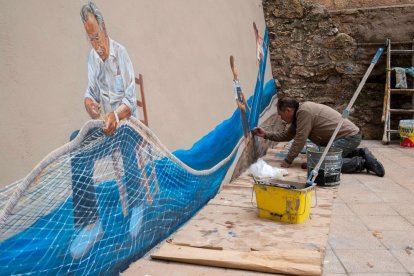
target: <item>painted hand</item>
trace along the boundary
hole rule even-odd
[[[99,118],[100,112],[100,104],[95,102],[91,100],[90,100],[85,103],[86,109],[88,113],[92,119],[96,119]]]
[[[114,113],[115,112],[111,112],[107,114],[106,115],[104,120],[105,124],[103,128],[103,132],[108,135],[112,135],[115,131],[117,126],[116,119]]]

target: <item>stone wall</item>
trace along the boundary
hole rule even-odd
[[[357,43],[357,47],[355,60],[370,60],[378,47],[382,47],[386,48],[385,42],[387,38],[391,40],[392,44],[392,49],[410,49],[413,47],[414,31],[413,27],[414,21],[414,4],[397,6],[365,9],[354,9],[331,12],[332,19],[335,25],[339,27],[341,31],[353,37]],[[385,53],[379,63],[374,69],[368,82],[360,96],[357,103],[359,108],[355,110],[354,117],[364,118],[366,122],[363,126],[366,137],[380,139],[383,128],[383,124],[377,119],[382,116],[383,100],[380,98],[384,95],[385,87],[385,70],[386,54]],[[411,109],[412,96],[408,95],[392,95],[391,108]],[[404,67],[408,67],[413,66],[414,61],[410,55],[393,55],[391,61],[391,67],[399,66]],[[398,129],[398,124],[400,119],[407,119],[411,115],[400,115],[392,114],[391,119],[392,129]],[[395,87],[395,77],[394,72],[391,72],[391,87]],[[407,78],[409,88],[413,88],[414,84],[412,78]],[[396,134],[393,138],[399,138]]]
[[[353,9],[338,11],[331,11],[330,13],[334,24],[339,27],[340,31],[352,36],[359,44],[364,43],[376,43],[378,42],[383,43],[387,37],[393,41],[411,41],[414,37],[414,30],[413,26],[414,22],[414,4],[406,5],[387,7],[364,9]]]
[[[309,0],[309,2],[318,4],[322,4],[330,10],[339,10],[344,9],[361,8],[373,7],[386,6],[398,5],[409,4],[414,4],[414,0]]]
[[[270,56],[272,64],[273,76],[281,81],[285,93],[296,98],[301,101],[309,100],[329,105],[341,112],[345,108],[355,91],[370,63],[378,47],[385,46],[385,40],[389,37],[396,41],[408,40],[413,37],[412,20],[414,13],[414,6],[394,7],[368,9],[348,10],[330,12],[322,5],[309,3],[299,0],[264,0],[263,4],[266,23],[268,27],[270,36]],[[361,128],[364,139],[381,139],[383,128],[381,121],[385,83],[385,55],[383,55],[371,74],[351,112],[350,119]]]

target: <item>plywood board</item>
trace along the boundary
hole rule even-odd
[[[330,220],[333,200],[336,195],[336,188],[317,188],[312,198],[312,205],[310,218],[300,224],[291,224],[262,219],[258,217],[253,186],[254,182],[251,176],[246,171],[237,179],[231,183],[224,185],[222,190],[195,216],[183,227],[176,232],[159,250],[150,256],[154,258],[179,261],[197,264],[253,270],[264,272],[310,275],[316,275],[320,274],[329,231]],[[300,166],[307,158],[300,155],[288,170],[287,180],[299,183],[306,183],[306,172]],[[268,151],[264,159],[270,164],[277,166],[287,151],[280,145],[276,148]],[[301,259],[294,257],[308,254],[313,251],[312,258]],[[293,269],[287,271],[287,267]]]
[[[294,224],[282,223],[258,218],[256,208],[246,208],[227,206],[208,205],[181,229],[175,233],[170,242],[176,244],[197,247],[222,248],[227,250],[248,251],[253,251],[281,249],[289,249],[293,247],[311,249],[324,250],[328,232],[325,228],[329,229],[330,218],[325,214],[313,214],[311,218],[300,224]]]

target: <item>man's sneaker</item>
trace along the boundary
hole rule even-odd
[[[135,238],[138,234],[141,227],[143,216],[143,206],[141,205],[138,206],[133,208],[132,209],[129,227],[129,233],[131,237],[131,238]]]
[[[93,227],[89,229],[88,230],[85,226],[82,230],[81,229],[75,238],[72,242],[70,248],[70,252],[73,258],[76,259],[80,258],[86,254],[91,248],[94,244],[102,238],[104,232],[102,228],[101,223],[100,221],[97,221]]]
[[[385,171],[383,166],[367,148],[362,148],[361,150],[362,156],[365,160],[365,166],[368,172],[370,171],[374,172],[377,176],[382,177],[385,175]]]

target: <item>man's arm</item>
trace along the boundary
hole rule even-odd
[[[302,149],[305,145],[310,133],[312,129],[312,115],[305,111],[298,111],[296,115],[297,117],[296,124],[297,122],[296,133],[293,143],[291,147],[285,160],[286,163],[291,164],[301,151]]]
[[[289,141],[295,136],[295,128],[292,124],[287,130],[280,133],[270,133],[264,130],[263,128],[259,127],[253,129],[254,135],[255,135],[262,138],[278,142]]]
[[[274,141],[278,142],[289,141],[294,138],[296,133],[296,129],[294,125],[292,124],[291,124],[288,129],[279,133],[270,133],[266,132],[263,138]]]
[[[98,119],[100,115],[100,94],[99,90],[96,84],[95,70],[94,65],[94,59],[92,51],[91,52],[88,61],[88,85],[84,95],[84,105],[87,112],[92,119]]]
[[[88,97],[87,96],[84,100],[84,102],[85,108],[87,112],[92,119],[98,119],[100,115],[100,104],[99,104],[92,99]]]
[[[120,120],[127,118],[128,118],[132,115],[131,112],[130,108],[127,105],[123,104],[117,108],[115,112],[116,112],[119,119]]]
[[[125,48],[124,47],[120,53],[120,68],[123,79],[125,86],[125,96],[122,100],[122,104],[116,110],[118,114],[120,120],[127,118],[134,114],[137,107],[136,93],[135,88],[135,78],[133,66],[131,61]]]

